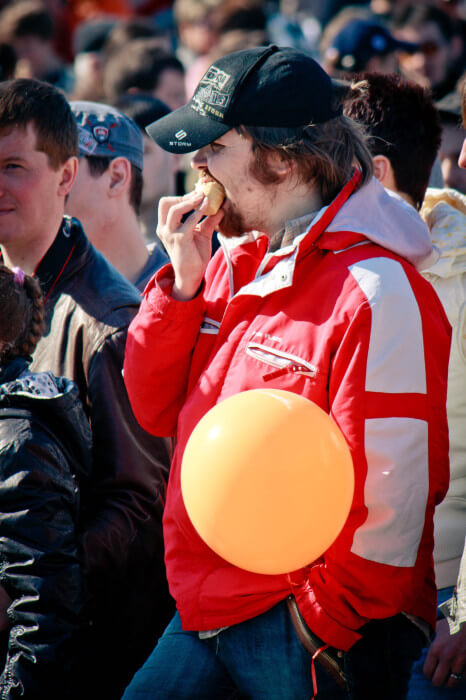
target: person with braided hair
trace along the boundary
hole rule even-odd
[[[2,265],[0,269],[0,277],[3,281],[2,294],[6,297],[2,305],[2,317],[0,321],[1,332],[0,339],[0,361],[5,358],[14,357],[20,355],[31,356],[42,334],[44,310],[43,298],[39,283],[33,277],[25,275],[21,268],[15,268],[10,272],[7,267]],[[11,284],[9,277],[13,277],[13,282],[18,282],[17,286]]]
[[[80,401],[76,385],[68,379],[45,372],[34,373],[30,370],[31,356],[42,335],[44,324],[44,304],[39,282],[19,269],[0,265],[0,444],[0,647],[0,695],[3,700],[45,698],[49,700],[69,698],[77,675],[74,647],[78,645],[84,625],[83,607],[84,601],[83,575],[79,552],[78,535],[80,488],[88,482],[92,460],[92,442],[90,428]]]

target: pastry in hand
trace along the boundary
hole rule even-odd
[[[211,216],[217,213],[223,203],[225,196],[225,191],[222,185],[217,181],[202,173],[199,178],[195,186],[196,191],[201,192],[208,198],[209,205],[205,213],[207,216]]]

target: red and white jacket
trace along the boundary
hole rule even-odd
[[[308,626],[327,643],[346,650],[361,636],[356,631],[369,620],[406,612],[420,617],[435,627],[436,596],[432,561],[434,508],[448,488],[448,433],[445,408],[450,327],[437,296],[414,266],[430,265],[431,243],[426,227],[414,209],[386,191],[375,179],[355,192],[356,176],[332,203],[320,211],[308,231],[296,237],[291,245],[269,254],[267,237],[249,234],[232,248],[218,251],[208,266],[203,291],[190,302],[175,301],[170,295],[173,278],[172,266],[165,266],[147,286],[141,308],[129,329],[124,374],[131,403],[139,423],[153,434],[177,437],[167,494],[164,521],[167,576],[185,630],[207,630],[235,624],[262,613],[293,592]],[[352,453],[355,472],[355,496],[346,525],[334,544],[317,560],[289,576],[257,575],[231,565],[214,553],[197,535],[185,510],[180,485],[180,469],[185,445],[197,422],[213,405],[237,392],[260,387],[279,388],[302,394],[330,413],[346,437]]]

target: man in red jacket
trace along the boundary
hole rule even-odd
[[[433,511],[448,487],[448,438],[445,403],[450,328],[438,298],[416,269],[432,263],[432,249],[427,229],[415,210],[387,192],[371,175],[371,156],[355,123],[341,115],[337,87],[313,59],[294,49],[269,46],[240,51],[220,58],[207,70],[190,103],[148,127],[153,138],[166,150],[181,153],[197,151],[191,163],[206,178],[222,183],[226,197],[217,215],[205,216],[208,203],[200,193],[160,201],[158,232],[172,260],[149,283],[138,315],[129,329],[124,378],[136,417],[149,432],[177,437],[164,516],[167,576],[178,611],[150,658],[128,686],[124,698],[248,698],[273,700],[308,699],[317,680],[319,698],[387,698],[399,700],[405,697],[411,666],[435,625],[435,586],[432,567]],[[282,388],[305,396],[327,411],[343,431],[352,453],[355,478],[354,500],[343,531],[323,555],[292,575],[262,575],[240,569],[220,558],[198,536],[183,505],[179,473],[186,442],[197,423],[212,406],[237,392],[261,387]],[[295,600],[307,634],[297,636],[286,601]],[[210,260],[210,238],[217,227],[223,248]],[[321,651],[313,673],[310,654],[299,639]]]

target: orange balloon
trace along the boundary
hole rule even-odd
[[[347,443],[335,422],[318,406],[302,396],[283,390],[256,389],[235,394],[213,407],[199,422],[188,440],[182,462],[181,487],[187,512],[196,530],[209,547],[226,560],[243,569],[262,574],[283,574],[303,567],[322,555],[340,533],[348,515],[354,493],[354,474],[352,460]]]

